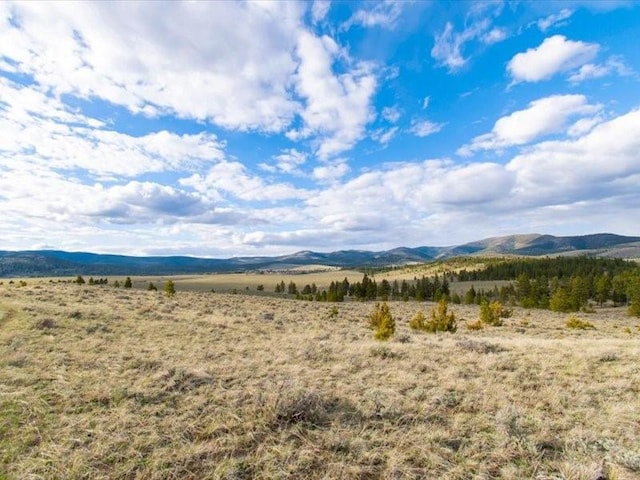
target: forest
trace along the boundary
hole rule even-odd
[[[629,306],[630,315],[640,316],[640,267],[634,262],[617,259],[610,259],[581,256],[531,259],[508,259],[488,262],[483,269],[469,271],[465,269],[440,275],[416,277],[412,280],[376,281],[375,275],[364,274],[361,281],[350,283],[347,278],[340,282],[332,282],[326,290],[319,290],[316,285],[305,285],[300,291],[294,281],[286,285],[282,282],[276,285],[275,292],[293,294],[299,299],[333,302],[341,302],[348,298],[358,301],[392,300],[437,301],[444,299],[453,303],[480,304],[484,302],[499,301],[507,305],[517,305],[527,308],[540,308],[563,312],[573,312],[588,309],[595,305]],[[477,289],[472,285],[464,294],[452,293],[451,284],[455,282],[470,282],[475,281],[509,281],[509,284],[487,290]]]

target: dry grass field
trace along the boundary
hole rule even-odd
[[[483,479],[639,479],[640,470],[640,320],[627,317],[622,309],[606,309],[578,316],[592,323],[596,329],[573,330],[566,327],[567,315],[544,311],[516,309],[504,326],[471,331],[464,326],[478,318],[477,306],[451,306],[460,322],[454,335],[410,332],[407,321],[421,308],[427,315],[432,304],[391,302],[398,332],[390,342],[375,342],[365,320],[374,303],[331,304],[209,292],[179,291],[173,299],[154,292],[29,280],[27,286],[0,284],[0,479]]]

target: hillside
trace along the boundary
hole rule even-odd
[[[237,257],[226,259],[199,258],[182,256],[167,256],[140,257],[48,250],[11,252],[0,250],[0,277],[91,275],[159,275],[225,272],[241,272],[255,270],[286,270],[307,265],[323,265],[342,268],[375,267],[429,262],[433,260],[472,255],[478,256],[517,255],[533,256],[582,254],[607,257],[640,258],[640,238],[603,233],[583,236],[558,236],[535,234],[495,237],[456,246],[440,247],[427,246],[411,248],[401,247],[385,251],[344,250],[327,253],[307,251],[275,257]]]

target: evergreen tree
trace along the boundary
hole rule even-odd
[[[169,280],[165,282],[164,288],[164,292],[167,297],[172,297],[174,296],[176,292],[174,282],[171,280]]]

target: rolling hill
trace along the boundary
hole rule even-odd
[[[516,255],[531,256],[560,255],[588,255],[608,257],[640,258],[640,238],[603,233],[580,236],[558,236],[534,234],[495,237],[455,246],[441,247],[401,247],[385,251],[344,250],[326,253],[307,251],[275,257],[237,257],[226,259],[201,258],[182,256],[164,256],[139,257],[50,250],[26,251],[0,251],[0,277],[91,275],[158,275],[248,271],[253,270],[282,270],[307,265],[323,265],[348,268],[368,266],[382,266],[420,263],[460,256]]]

